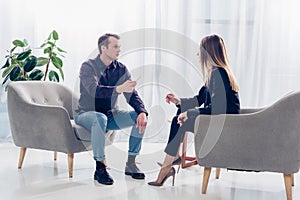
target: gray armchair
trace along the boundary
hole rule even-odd
[[[293,174],[299,171],[300,149],[300,92],[294,92],[285,96],[271,106],[261,109],[243,109],[241,114],[237,115],[198,116],[195,122],[195,151],[198,162],[200,166],[204,166],[204,171],[202,187],[202,194],[206,193],[209,178],[212,167],[252,171],[263,171],[283,173],[286,191],[287,200],[292,200]]]
[[[13,139],[16,146],[21,147],[18,168],[21,168],[27,148],[47,150],[66,153],[68,156],[69,178],[73,176],[73,163],[74,153],[76,153],[91,150],[90,133],[84,128],[74,123],[73,116],[78,100],[78,96],[66,87],[59,83],[38,81],[21,81],[17,82],[13,82],[8,85],[7,99],[9,120]],[[111,144],[114,138],[115,132],[111,131],[107,133],[106,144],[107,145]]]

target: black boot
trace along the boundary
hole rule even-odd
[[[136,156],[130,155],[128,157],[128,161],[126,162],[125,173],[126,175],[130,175],[132,178],[137,179],[144,179],[145,177],[144,173],[136,166],[135,159]]]
[[[94,174],[94,180],[97,180],[99,183],[107,185],[112,185],[114,181],[113,180],[111,176],[110,176],[106,170],[106,166],[101,162],[100,161],[96,161],[96,170]]]

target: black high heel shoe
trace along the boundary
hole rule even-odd
[[[173,177],[172,182],[172,186],[174,186],[175,178],[175,171],[174,167],[171,167],[170,171],[168,172],[166,176],[165,176],[161,182],[162,183],[155,182],[157,181],[149,182],[147,183],[152,186],[156,186],[158,187],[163,186],[163,185],[168,178],[172,176]]]
[[[178,175],[182,161],[180,155],[177,159],[172,162],[172,166],[177,165],[178,165],[177,172]],[[157,162],[157,163],[161,168],[163,164],[159,162]]]

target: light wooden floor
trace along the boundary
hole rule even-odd
[[[56,200],[81,199],[96,200],[101,199],[110,200],[117,199],[115,200],[162,199],[183,200],[181,199],[197,200],[201,199],[212,200],[285,200],[285,189],[282,175],[274,173],[252,173],[229,171],[222,169],[220,179],[218,180],[211,176],[206,195],[200,194],[203,171],[203,167],[195,166],[181,170],[176,177],[174,187],[171,186],[171,180],[168,180],[163,187],[157,188],[148,186],[146,182],[154,180],[158,172],[159,168],[156,162],[162,160],[164,155],[163,150],[164,144],[158,143],[144,143],[141,155],[137,160],[141,169],[146,173],[146,180],[134,180],[129,177],[124,175],[124,168],[127,155],[126,151],[127,147],[127,143],[115,143],[106,149],[107,155],[107,161],[110,168],[109,172],[116,182],[111,186],[105,186],[97,184],[93,179],[94,167],[94,163],[91,152],[75,154],[75,157],[73,178],[68,178],[67,158],[65,154],[58,153],[58,161],[53,162],[53,153],[48,151],[35,150],[29,149],[26,154],[22,169],[18,171],[17,166],[19,153],[19,149],[10,143],[0,143],[0,200]],[[295,178],[295,187],[293,187],[293,199],[300,199],[300,179],[296,173]],[[192,146],[190,146],[189,151],[193,152]]]

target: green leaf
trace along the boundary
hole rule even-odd
[[[51,32],[48,37],[47,39],[48,41],[51,40],[52,34],[52,32]]]
[[[35,56],[31,56],[29,57],[25,60],[23,68],[25,72],[29,72],[34,69],[37,63],[37,58]]]
[[[6,83],[10,76],[8,75],[7,75],[2,83],[2,86]]]
[[[50,41],[46,42],[53,47],[54,46],[56,45],[52,42]]]
[[[52,32],[53,39],[56,41],[59,39],[58,33],[54,30]]]
[[[28,43],[27,39],[24,39],[23,41],[26,47],[28,44]]]
[[[22,41],[17,39],[12,42],[15,46],[24,47],[25,45],[26,44]]]
[[[19,77],[14,81],[26,81],[27,79],[23,77]]]
[[[48,47],[44,49],[44,54],[47,54],[51,52],[51,47]]]
[[[39,69],[35,69],[30,73],[29,78],[31,80],[40,80],[44,77],[44,73],[40,70]]]
[[[10,51],[8,51],[11,55],[18,46],[14,46]],[[14,55],[16,54],[15,52]]]
[[[19,66],[15,66],[17,67],[13,68],[9,75],[10,76],[10,80],[13,81],[15,81],[21,74],[21,68]]]
[[[21,53],[17,56],[17,60],[23,60],[29,56],[32,50],[30,49],[27,50]]]
[[[43,43],[40,47],[43,48],[46,44],[47,46],[47,43]]]
[[[13,56],[11,60],[11,65],[15,65],[19,64],[20,61],[16,60],[16,56]]]
[[[41,57],[37,58],[37,64],[36,65],[37,67],[40,66],[46,65],[48,63],[49,59],[44,57]]]
[[[2,79],[3,78],[10,73],[10,72],[15,66],[16,65],[12,65],[8,67],[3,71],[2,75]]]
[[[52,57],[56,57],[57,55],[57,53],[53,52],[52,53]]]
[[[51,59],[52,64],[57,68],[60,69],[58,68],[62,68],[63,64],[62,60],[58,57],[53,56]]]
[[[59,56],[65,58],[65,56],[60,53],[58,53]]]
[[[5,64],[1,69],[8,67],[10,65],[9,60],[9,59],[8,57]]]
[[[59,75],[57,74],[58,73],[52,70],[49,72],[49,79],[50,81],[59,82]]]
[[[58,47],[57,46],[57,50],[60,52],[67,53],[66,51]]]
[[[64,73],[62,69],[63,68],[58,68],[61,76],[64,81]]]

